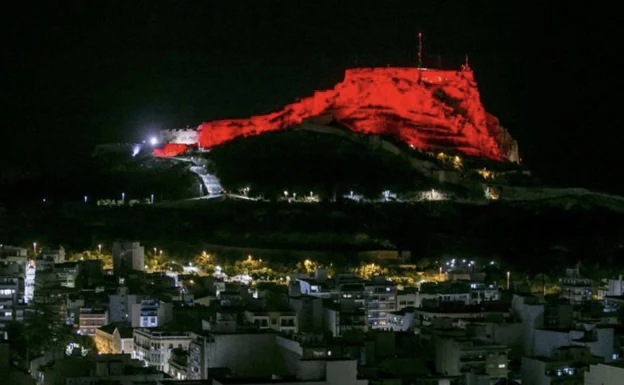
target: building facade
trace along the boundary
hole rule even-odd
[[[103,308],[81,308],[79,316],[79,334],[95,337],[96,335],[96,330],[109,323],[108,316],[108,311]]]
[[[133,336],[134,347],[133,354],[133,358],[143,361],[145,365],[154,367],[166,373],[170,373],[169,362],[171,358],[171,350],[176,349],[188,350],[192,338],[191,333],[182,333],[158,331],[149,329],[134,329]]]
[[[484,374],[488,375],[490,379],[499,380],[508,378],[508,366],[509,360],[507,346],[487,343],[477,340],[462,338],[453,338],[441,337],[435,339],[435,353],[436,371],[441,374],[454,376],[476,374]]]
[[[245,318],[247,322],[257,325],[261,329],[271,329],[286,333],[298,333],[298,324],[297,313],[290,311],[255,311],[247,310],[245,313]]]
[[[172,321],[173,317],[173,304],[169,302],[165,302],[155,299],[148,299],[143,299],[138,303],[132,304],[131,308],[132,320],[132,327],[149,328],[155,328],[160,327]]]
[[[112,249],[113,257],[113,270],[116,275],[121,275],[126,274],[132,271],[144,271],[145,264],[144,263],[144,247],[138,242],[114,242]]]
[[[521,376],[523,384],[541,385],[562,384],[582,384],[584,380],[584,373],[589,370],[590,365],[599,363],[601,359],[592,355],[588,348],[582,347],[574,347],[569,346],[555,349],[551,357],[535,356],[523,357],[521,364]]]
[[[560,278],[559,282],[561,289],[560,298],[567,300],[574,305],[586,303],[592,300],[592,285],[593,281],[590,279],[582,277],[578,267],[571,269],[566,269],[566,273],[564,277]]]

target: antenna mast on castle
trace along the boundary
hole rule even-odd
[[[422,32],[419,32],[418,35],[418,68],[422,68]]]
[[[471,71],[471,69],[469,65],[469,58],[467,54],[465,56],[465,63],[462,67],[462,70],[465,71]]]

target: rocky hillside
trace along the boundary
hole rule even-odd
[[[471,70],[465,68],[461,71],[433,70],[414,68],[359,68],[346,71],[344,80],[329,90],[318,91],[312,96],[297,101],[276,112],[244,119],[231,119],[202,123],[198,129],[198,147],[212,148],[236,138],[257,135],[267,132],[287,129],[321,117],[358,133],[391,136],[413,147],[429,151],[444,151],[498,160],[518,161],[518,146],[505,129],[501,127],[497,119],[486,112],[481,102],[479,92]],[[173,156],[184,151],[186,146],[172,143],[157,151],[156,155]]]

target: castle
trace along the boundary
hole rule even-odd
[[[316,91],[313,95],[287,105],[277,112],[240,119],[228,119],[202,123],[197,129],[167,130],[160,134],[165,146],[154,150],[154,155],[169,157],[185,152],[188,147],[211,148],[240,137],[252,136],[299,126],[305,122],[322,117],[326,124],[334,125],[362,134],[391,136],[415,148],[427,151],[444,151],[501,161],[519,162],[518,145],[494,116],[486,112],[482,104],[472,70],[466,63],[460,70],[436,70],[409,67],[365,68],[347,69],[344,80],[328,90]]]

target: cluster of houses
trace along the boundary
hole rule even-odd
[[[624,279],[607,279],[598,291],[592,280],[582,277],[578,268],[567,269],[561,278],[559,295],[534,295],[516,285],[501,288],[475,268],[451,271],[446,281],[420,283],[418,287],[403,287],[382,276],[365,279],[352,274],[330,274],[321,268],[310,274],[291,274],[286,285],[225,282],[222,278],[182,273],[145,273],[142,247],[138,242],[115,243],[112,274],[103,273],[99,261],[65,262],[63,249],[42,251],[30,260],[25,249],[0,246],[0,341],[0,370],[6,370],[14,384],[177,384],[182,385],[215,384],[389,385],[602,384],[624,384],[624,330],[621,315]],[[55,309],[49,323],[72,327],[76,334],[92,340],[92,347],[72,342],[62,349],[52,349],[29,359],[28,370],[19,372],[11,363],[9,324],[23,322],[39,302]]]

